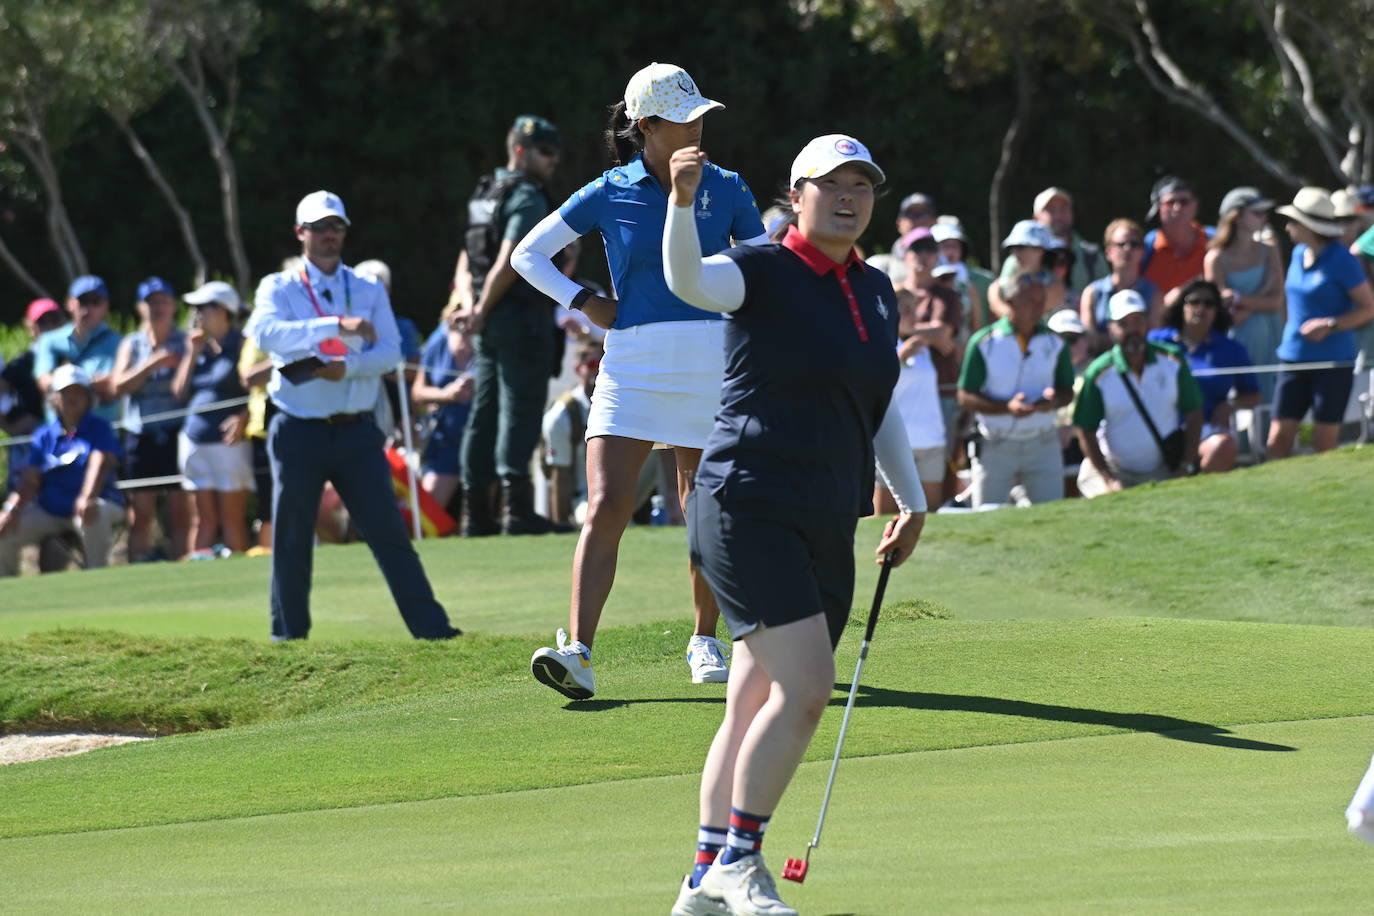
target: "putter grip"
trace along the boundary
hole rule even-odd
[[[895,550],[884,555],[879,578],[875,592],[871,609],[867,620],[864,641],[868,642],[872,640],[881,607],[895,552]]]

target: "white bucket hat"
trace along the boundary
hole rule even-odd
[[[1046,228],[1034,220],[1026,219],[1017,222],[1002,243],[1003,248],[1022,246],[1046,248],[1053,247],[1053,237]]]
[[[343,202],[337,195],[325,190],[320,190],[311,193],[302,198],[296,209],[296,225],[301,226],[333,216],[339,218],[347,225],[352,225],[346,214]]]
[[[656,116],[675,123],[688,123],[710,111],[725,108],[723,104],[704,97],[685,70],[675,65],[653,63],[633,74],[626,87],[624,98],[626,115],[632,122],[647,117]]]
[[[185,302],[194,306],[204,305],[213,303],[221,305],[234,315],[242,312],[244,307],[241,298],[231,285],[222,281],[210,281],[193,291],[182,296]]]
[[[1304,187],[1298,191],[1292,204],[1278,207],[1276,212],[1301,224],[1316,234],[1327,237],[1336,237],[1342,235],[1343,227],[1337,220],[1336,208],[1329,193],[1324,189],[1316,187]]]
[[[794,160],[791,168],[789,186],[794,187],[803,179],[820,177],[828,174],[846,163],[853,162],[865,167],[869,172],[876,186],[885,182],[885,175],[882,170],[873,160],[867,147],[855,138],[841,134],[832,134],[814,138],[804,147]]]
[[[1109,319],[1114,322],[1120,321],[1131,314],[1148,312],[1145,301],[1138,291],[1132,289],[1125,289],[1117,292],[1109,298]]]

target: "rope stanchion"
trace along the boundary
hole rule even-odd
[[[405,383],[407,363],[402,359],[397,366],[397,381],[398,401],[400,406],[408,483],[408,493],[411,506],[411,516],[414,540],[423,539],[423,528],[421,518],[419,493],[413,460],[414,453],[409,404],[409,386]]]

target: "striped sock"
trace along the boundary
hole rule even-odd
[[[695,864],[689,880],[689,886],[694,888],[699,886],[701,879],[713,863],[717,855],[726,843],[727,833],[726,829],[712,826],[700,825],[698,833],[697,850]]]
[[[729,864],[746,856],[760,852],[764,834],[771,816],[761,816],[748,813],[732,807],[726,845],[720,855],[720,864]]]

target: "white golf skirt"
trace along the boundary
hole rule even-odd
[[[608,331],[604,343],[605,350],[591,403],[586,438],[611,435],[674,446],[702,449],[712,428],[719,403],[724,372],[723,319],[659,322]]]

